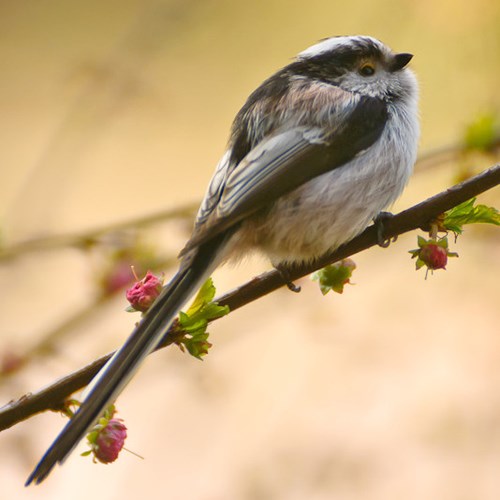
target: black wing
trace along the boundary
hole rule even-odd
[[[314,178],[345,164],[371,146],[380,136],[388,118],[388,111],[385,103],[377,98],[361,97],[345,120],[345,124],[334,132],[330,132],[317,128],[298,127],[278,133],[264,140],[251,150],[237,166],[229,165],[229,156],[226,154],[216,172],[200,210],[193,235],[181,252],[181,256],[203,243],[238,224],[242,220]],[[228,174],[224,177],[224,170],[227,165]]]

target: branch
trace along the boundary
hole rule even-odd
[[[142,228],[162,222],[178,219],[191,223],[197,208],[194,204],[155,213],[122,222],[107,225],[100,228],[90,230],[79,233],[48,236],[36,238],[20,242],[11,246],[0,249],[0,261],[17,257],[30,252],[42,250],[50,250],[63,247],[87,248],[97,243],[107,234],[122,231]]]
[[[427,169],[432,168],[445,163],[456,160],[473,151],[463,141],[458,143],[440,147],[419,154],[416,164],[415,172],[423,171]],[[483,150],[482,152],[492,155],[492,156],[497,155],[500,148],[500,135],[496,135],[492,140],[487,150]]]
[[[141,228],[175,219],[184,220],[191,223],[197,209],[197,205],[192,204],[177,208],[152,214],[86,231],[79,233],[44,236],[26,240],[0,249],[0,261],[18,257],[30,252],[42,250],[50,250],[65,247],[85,248],[97,243],[107,234],[116,232]],[[468,151],[467,146],[462,141],[427,151],[419,155],[416,164],[416,173],[440,164],[456,159]],[[493,138],[488,152],[495,153],[500,147],[500,135]]]
[[[439,215],[479,194],[500,184],[500,164],[499,164],[416,205],[398,214],[384,222],[384,236],[390,238],[425,226]],[[4,430],[37,413],[48,410],[60,410],[63,406],[66,398],[89,383],[106,362],[112,354],[108,354],[36,393],[23,396],[17,401],[13,401],[0,409],[0,430]],[[218,305],[228,305],[231,311],[239,308],[285,285],[281,276],[277,271],[269,271],[217,299]],[[377,245],[376,228],[372,225],[355,238],[332,253],[311,264],[296,266],[288,270],[290,278],[295,280],[327,265]],[[165,336],[158,349],[162,348],[176,342],[182,334],[174,323]]]

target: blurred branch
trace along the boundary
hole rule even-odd
[[[191,204],[150,215],[114,224],[107,225],[100,228],[80,233],[42,237],[30,240],[24,241],[6,248],[0,249],[0,261],[19,256],[29,252],[44,250],[50,250],[63,247],[87,248],[98,243],[107,234],[138,228],[142,228],[162,222],[178,219],[188,222],[192,222],[197,206]]]
[[[499,164],[416,205],[398,214],[384,222],[384,236],[390,238],[426,226],[440,214],[500,184],[500,164]],[[0,430],[4,430],[37,413],[48,410],[60,410],[63,406],[66,398],[89,383],[112,354],[108,354],[77,371],[72,373],[34,394],[28,394],[0,409]],[[221,305],[228,305],[231,310],[237,309],[285,285],[282,276],[276,271],[270,271],[255,278],[238,288],[218,298],[217,302]],[[299,265],[289,269],[289,276],[293,281],[309,274],[322,267],[377,245],[377,229],[372,225],[355,238],[332,253],[311,264]],[[162,348],[176,342],[179,338],[179,330],[174,323],[168,331],[158,349]]]
[[[416,162],[417,172],[437,165],[446,163],[458,159],[466,153],[472,151],[461,141],[460,143],[439,147],[420,154]],[[485,153],[497,154],[500,147],[500,135],[494,138],[487,151],[482,151]]]
[[[9,247],[0,248],[0,261],[14,258],[33,251],[48,250],[64,247],[86,248],[99,243],[100,239],[109,234],[131,229],[144,228],[159,223],[179,219],[190,223],[193,219],[198,205],[191,204],[185,206],[114,224],[80,233],[42,237],[24,241]],[[417,172],[449,161],[456,160],[469,149],[461,142],[456,144],[434,149],[421,154],[417,160],[416,167]],[[492,141],[489,152],[494,153],[500,148],[500,135]]]

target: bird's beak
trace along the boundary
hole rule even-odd
[[[410,61],[413,57],[413,54],[407,53],[399,53],[394,55],[391,61],[390,60],[389,68],[391,72],[402,70]]]

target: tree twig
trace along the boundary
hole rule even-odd
[[[185,220],[191,222],[195,214],[198,205],[190,204],[182,207],[156,213],[86,231],[80,233],[44,236],[23,241],[13,245],[0,248],[0,261],[17,257],[30,252],[42,250],[50,250],[62,247],[78,247],[83,248],[96,243],[107,234],[115,232],[142,228],[162,222],[175,219]],[[460,142],[421,153],[416,161],[416,172],[456,159],[468,149]],[[500,146],[500,135],[491,142],[491,153],[496,152]]]
[[[440,214],[469,199],[500,184],[500,164],[499,164],[416,205],[398,214],[384,222],[385,237],[391,238],[409,231],[423,227]],[[9,403],[0,409],[0,430],[6,429],[42,411],[61,409],[66,398],[89,383],[112,354],[108,354],[59,380],[53,384],[33,394],[28,394],[15,401]],[[217,299],[219,305],[228,305],[231,311],[239,308],[285,285],[282,276],[276,271],[269,271]],[[332,253],[311,264],[297,266],[289,270],[289,277],[294,280],[311,273],[320,268],[371,247],[377,245],[376,227],[370,226],[362,233]],[[179,331],[173,324],[158,349],[176,342],[179,338]]]
[[[463,156],[463,155],[474,151],[470,149],[462,142],[454,144],[450,144],[446,146],[442,146],[419,154],[416,164],[416,171],[422,171],[444,163],[456,160]],[[497,155],[500,147],[500,135],[494,138],[486,151],[481,152],[493,156]]]
[[[46,236],[20,242],[11,246],[0,248],[0,261],[13,258],[30,252],[44,250],[50,250],[62,247],[70,247],[85,248],[96,243],[107,234],[117,232],[135,229],[139,227],[143,228],[155,224],[172,220],[183,220],[192,222],[197,206],[192,204],[140,217],[134,219],[107,225],[100,228],[90,230],[79,233]]]

